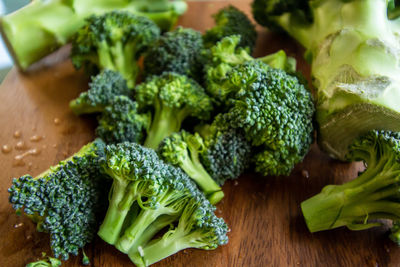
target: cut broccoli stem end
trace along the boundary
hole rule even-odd
[[[114,180],[114,182],[111,190],[112,194],[107,212],[104,220],[99,229],[98,234],[103,240],[110,244],[115,244],[118,239],[121,235],[121,231],[126,217],[129,211],[130,206],[126,205],[122,207],[120,205],[124,198],[126,194],[127,182],[122,180]]]

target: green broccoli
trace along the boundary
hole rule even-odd
[[[360,173],[357,178],[341,185],[329,185],[324,187],[320,193],[301,203],[301,208],[309,230],[313,232],[332,229],[345,226],[351,230],[361,230],[383,225],[377,219],[386,219],[394,221],[391,238],[395,241],[399,242],[398,233],[399,229],[398,224],[400,217],[400,200],[399,196],[400,188],[400,133],[387,131],[378,131],[374,130],[356,139],[354,143],[348,149],[349,153],[345,156],[349,161],[362,160],[366,166],[366,170]]]
[[[138,59],[144,53],[148,46],[157,40],[160,34],[160,30],[154,22],[145,17],[132,14],[128,12],[116,11],[104,14],[92,16],[86,19],[86,24],[77,33],[72,42],[71,58],[74,65],[77,69],[84,67],[89,73],[106,69],[117,71],[127,80],[128,87],[132,88],[135,84],[139,71]]]
[[[61,266],[62,262],[58,259],[51,257],[46,257],[46,253],[43,252],[42,254],[42,258],[44,258],[44,259],[33,262],[27,264],[26,267],[57,267]]]
[[[139,15],[145,16],[156,22],[158,26],[164,30],[170,30],[175,24],[179,16],[183,14],[187,8],[187,3],[183,0],[113,0],[112,3],[108,0],[85,0],[75,1],[53,0],[34,0],[28,5],[13,13],[6,16],[1,19],[1,30],[15,62],[20,68],[25,69],[35,62],[54,51],[58,48],[70,41],[71,37],[85,24],[85,19],[95,14],[99,15],[116,10],[124,10]]]
[[[253,158],[257,171],[267,175],[289,175],[295,164],[301,161],[308,151],[313,139],[313,120],[314,107],[311,93],[300,83],[296,77],[288,74],[282,70],[271,68],[259,61],[250,61],[233,69],[228,75],[230,84],[237,93],[231,100],[232,104],[229,110],[224,114],[222,119],[228,123],[234,128],[242,130],[245,136],[254,148],[255,154]]]
[[[98,233],[101,238],[107,242],[114,245],[121,251],[130,255],[135,255],[149,244],[155,243],[151,239],[165,227],[173,227],[172,223],[188,216],[187,220],[208,220],[214,216],[213,212],[215,208],[209,203],[188,176],[179,169],[167,164],[160,160],[154,150],[146,148],[134,143],[125,142],[119,144],[106,146],[106,159],[102,165],[105,172],[113,178],[113,183],[108,211]],[[204,229],[208,227],[210,232],[215,231],[223,241],[219,242],[209,239],[205,241],[204,247],[214,248],[227,242],[227,227],[221,219],[216,219],[220,224],[198,227]],[[157,251],[157,261],[179,251],[182,247],[177,247],[172,253],[166,254],[162,251]],[[193,205],[202,212],[197,219],[194,214],[188,214],[188,209]],[[203,232],[198,238],[207,238],[209,233]],[[135,264],[139,264],[132,258]]]
[[[220,187],[207,172],[200,160],[200,155],[204,149],[206,149],[203,143],[203,139],[197,133],[193,135],[183,130],[178,133],[173,133],[162,141],[159,147],[159,153],[162,159],[171,164],[182,168],[188,176],[194,180],[212,204],[216,204],[223,198],[224,194]]]
[[[12,186],[8,189],[10,202],[18,214],[23,213],[37,224],[37,231],[50,233],[50,245],[55,257],[67,260],[70,254],[77,255],[80,249],[93,239],[99,224],[99,217],[102,211],[102,200],[105,196],[103,191],[106,187],[105,176],[102,172],[99,163],[104,156],[104,142],[99,139],[85,146],[76,154],[34,178],[28,174],[17,179],[13,179]]]
[[[149,127],[151,121],[151,117],[149,113],[142,114],[138,113],[137,107],[137,103],[125,96],[116,96],[105,109],[98,120],[99,124],[96,130],[96,135],[101,138],[107,143],[118,143],[127,141],[131,142],[142,143],[144,139],[146,132]]]
[[[213,15],[216,25],[212,28],[206,31],[203,37],[205,47],[210,48],[220,41],[225,37],[233,35],[237,35],[241,36],[240,42],[238,43],[238,47],[245,48],[251,53],[256,44],[257,34],[255,27],[253,24],[245,14],[234,6],[230,5],[220,10],[215,14]]]
[[[238,35],[230,36],[224,38],[214,46],[210,50],[206,66],[205,65],[206,79],[206,91],[215,98],[217,104],[222,105],[235,93],[230,90],[234,89],[225,83],[229,83],[227,76],[230,70],[236,66],[246,63],[246,62],[255,60],[263,62],[274,68],[279,68],[291,73],[295,73],[296,64],[295,59],[286,56],[286,53],[282,50],[270,55],[260,58],[254,58],[246,51],[247,50],[237,46],[242,38]]]
[[[207,120],[210,116],[210,114],[213,109],[210,97],[208,97],[203,88],[195,81],[185,76],[171,72],[164,72],[162,75],[149,77],[146,81],[135,87],[136,100],[140,109],[143,110],[153,109],[154,113],[149,131],[143,146],[156,149],[161,141],[172,133],[180,131],[182,122],[188,117],[194,117],[200,119]]]
[[[319,125],[319,143],[322,149],[334,157],[344,160],[350,144],[358,137],[372,130],[381,130],[400,131],[400,83],[399,79],[400,67],[400,59],[399,55],[400,45],[398,38],[400,31],[399,5],[397,0],[367,0],[363,1],[349,0],[323,0],[319,1],[305,0],[300,1],[268,0],[255,0],[253,4],[254,17],[261,25],[285,31],[306,48],[306,58],[311,64],[312,76],[317,92],[316,118]]]
[[[189,28],[178,27],[173,31],[164,33],[156,43],[149,48],[144,59],[144,71],[147,76],[152,75],[160,75],[165,71],[174,72],[180,74],[186,75],[196,80],[201,83],[204,75],[203,73],[204,55],[202,51],[203,49],[203,42],[201,33]]]
[[[125,80],[118,72],[109,70],[105,70],[96,76],[92,76],[92,81],[89,85],[89,90],[80,94],[78,98],[75,99],[70,102],[70,107],[73,112],[78,115],[92,113],[98,113],[103,112],[105,108],[109,105],[111,100],[116,96],[122,95],[127,96],[132,95],[132,90],[129,89]]]

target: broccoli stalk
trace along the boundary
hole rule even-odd
[[[376,219],[387,219],[392,220],[396,223],[400,218],[399,188],[400,176],[400,134],[391,132],[379,131],[372,131],[359,138],[350,146],[347,158],[350,160],[362,160],[368,168],[355,179],[342,185],[329,185],[323,188],[320,193],[303,202],[301,206],[308,228],[311,232],[315,232],[345,226],[351,230],[362,230],[383,225]],[[398,230],[398,226],[394,225],[394,234]],[[393,233],[392,238],[398,240]]]
[[[68,42],[71,38],[84,24],[85,19],[94,14],[99,15],[116,10],[125,10],[137,15],[146,16],[154,21],[164,30],[169,30],[176,22],[179,16],[185,12],[187,7],[185,1],[181,0],[170,1],[168,0],[115,0],[111,2],[108,0],[84,0],[76,1],[54,0],[34,0],[31,3],[17,11],[2,18],[1,23],[1,30],[8,46],[14,58],[15,62],[20,68],[24,70],[32,64]]]
[[[37,231],[50,233],[50,245],[55,257],[61,256],[62,260],[67,260],[70,254],[77,255],[79,249],[92,240],[98,225],[98,217],[102,212],[102,202],[104,190],[108,186],[105,182],[105,176],[101,171],[99,164],[104,155],[104,143],[99,139],[83,147],[80,151],[34,178],[29,174],[13,180],[13,185],[8,189],[10,202],[17,213],[24,213],[37,224]]]
[[[216,217],[213,212],[213,207],[206,200],[200,201],[191,201],[188,203],[179,219],[177,227],[171,229],[160,238],[152,241],[138,251],[128,254],[131,260],[138,266],[148,266],[157,262],[186,248],[199,248],[208,250],[217,248],[219,246],[227,243],[226,231],[228,230],[226,225],[222,219]]]
[[[358,137],[371,130],[377,129],[395,131],[400,131],[400,108],[399,95],[400,81],[398,77],[400,73],[398,36],[400,32],[400,23],[398,1],[376,0],[357,1],[331,0],[313,1],[255,0],[253,4],[253,12],[256,19],[260,24],[274,29],[279,28],[293,37],[306,48],[306,58],[311,64],[313,80],[317,90],[317,120],[319,124],[319,145],[332,156],[341,159],[345,159],[349,145]]]
[[[206,170],[200,160],[200,155],[205,148],[201,137],[197,133],[192,135],[183,130],[178,133],[174,133],[163,140],[159,147],[159,153],[165,161],[182,168],[189,177],[193,179],[212,204],[216,204],[223,198],[224,194],[221,188],[213,179]]]
[[[149,77],[146,81],[135,88],[136,96],[136,100],[140,109],[144,110],[149,109],[153,109],[153,118],[144,145],[150,148],[156,149],[162,140],[174,132],[180,131],[182,122],[189,116],[201,119],[208,119],[212,110],[212,105],[210,97],[205,93],[203,88],[196,82],[186,76],[170,72],[166,72],[161,75]]]

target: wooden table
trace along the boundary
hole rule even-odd
[[[400,249],[387,238],[387,227],[357,232],[341,229],[313,234],[308,232],[299,208],[301,201],[319,192],[325,184],[339,183],[356,176],[361,164],[348,164],[333,160],[320,152],[315,144],[303,163],[297,166],[290,177],[265,177],[252,173],[247,173],[236,181],[227,182],[223,189],[226,195],[218,207],[217,214],[224,217],[231,229],[229,244],[214,251],[206,251],[190,249],[179,253],[154,266],[189,266],[193,267],[216,266],[400,266]],[[27,219],[16,215],[8,202],[7,188],[11,185],[11,178],[28,173],[36,175],[75,152],[83,145],[92,139],[95,121],[92,117],[75,117],[68,107],[69,101],[87,88],[88,79],[81,73],[75,71],[68,59],[68,46],[41,62],[27,74],[23,74],[14,69],[9,74],[0,88],[0,149],[5,146],[5,151],[11,148],[10,152],[0,154],[0,266],[18,267],[37,259],[43,250],[49,253],[49,242],[46,234],[36,232],[34,224]],[[289,55],[297,57],[300,70],[308,76],[310,70],[302,58],[303,50],[287,37],[270,33],[259,27],[259,37],[255,55],[260,56],[284,48]],[[180,21],[181,25],[201,30],[207,29],[213,25],[210,15],[220,8],[227,5],[228,1],[206,2],[190,2],[190,9]],[[129,258],[98,238],[85,249],[91,260],[91,266],[132,266]],[[250,1],[230,1],[236,6],[250,14]],[[62,266],[79,266],[81,258],[73,257]]]

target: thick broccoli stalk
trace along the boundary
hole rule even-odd
[[[106,69],[117,71],[127,80],[128,87],[132,88],[136,83],[136,79],[139,73],[139,66],[137,61],[146,48],[158,39],[160,31],[156,24],[147,18],[142,16],[135,15],[128,12],[114,11],[100,16],[92,16],[86,19],[86,23],[77,33],[72,42],[71,58],[74,65],[78,69],[83,67],[89,72],[93,72]]]
[[[131,260],[138,266],[148,266],[157,262],[186,248],[196,248],[208,250],[215,249],[219,246],[226,244],[228,240],[227,236],[228,228],[222,218],[217,218],[214,213],[215,208],[203,197],[199,196],[195,199],[192,199],[186,206],[182,214],[179,219],[178,225],[168,231],[159,239],[153,240],[136,252],[128,254]]]
[[[371,130],[377,129],[395,131],[400,131],[400,104],[398,100],[400,95],[400,50],[399,39],[400,27],[399,8],[395,1],[377,0],[355,1],[357,0],[290,1],[290,4],[284,5],[287,1],[265,0],[255,0],[253,6],[253,10],[256,20],[261,24],[267,26],[278,27],[289,34],[307,49],[306,58],[311,64],[314,84],[317,89],[317,120],[319,124],[319,145],[332,156],[344,160],[349,146],[355,139]]]
[[[81,93],[78,97],[70,102],[70,107],[73,112],[77,115],[93,113],[99,113],[103,112],[105,108],[109,105],[111,100],[115,97],[121,95],[128,96],[132,95],[132,91],[128,87],[126,81],[119,72],[108,70],[104,70],[99,74],[92,77],[92,81],[89,85],[89,90]]]
[[[107,143],[119,143],[127,141],[130,142],[142,143],[145,137],[151,121],[151,117],[149,113],[142,114],[137,111],[137,103],[126,96],[116,96],[111,100],[98,119],[99,124],[96,130],[96,135],[101,138]]]
[[[237,92],[232,101],[232,106],[222,119],[231,124],[233,128],[242,130],[245,136],[254,148],[255,154],[253,158],[257,171],[265,175],[289,175],[295,164],[301,161],[307,153],[313,140],[313,122],[314,107],[311,93],[299,82],[297,78],[281,70],[268,67],[260,61],[251,61],[235,68],[228,74],[230,86],[234,87]]]
[[[140,109],[145,110],[152,109],[154,113],[151,124],[144,146],[151,148],[156,149],[162,140],[174,132],[179,132],[183,121],[188,117],[193,117],[204,120],[208,119],[213,108],[210,97],[205,92],[203,88],[195,81],[185,76],[171,72],[166,72],[161,75],[149,77],[146,81],[135,88],[136,100]]]
[[[193,179],[212,204],[216,204],[223,198],[224,194],[220,186],[216,183],[203,166],[200,160],[200,155],[205,148],[202,138],[197,133],[193,135],[183,130],[181,132],[172,134],[164,139],[160,145],[158,150],[161,157],[167,162],[182,168],[189,177]]]
[[[18,179],[13,179],[13,185],[8,189],[10,202],[17,213],[24,213],[37,224],[37,231],[50,233],[50,245],[55,257],[67,260],[70,254],[77,255],[80,249],[92,240],[97,230],[102,209],[103,201],[105,194],[104,190],[108,185],[99,166],[104,156],[104,143],[98,139],[84,147],[70,158],[63,161],[34,178],[28,174]]]
[[[229,86],[230,82],[228,80],[227,74],[235,67],[250,61],[256,60],[267,64],[266,68],[270,67],[282,69],[293,74],[296,69],[296,62],[294,58],[288,57],[285,52],[281,50],[273,54],[258,58],[254,58],[248,53],[246,49],[239,47],[239,45],[241,38],[239,35],[232,35],[224,38],[214,46],[210,48],[207,63],[205,67],[206,83],[206,89],[209,94],[213,96],[218,104],[222,105],[226,103],[226,101],[236,93],[236,88]]]
[[[320,193],[301,203],[301,207],[309,230],[313,232],[332,229],[339,227],[345,226],[351,230],[361,230],[383,225],[377,219],[385,219],[392,220],[394,224],[392,237],[394,241],[398,241],[398,222],[400,218],[399,186],[400,178],[400,133],[396,133],[387,131],[372,131],[359,138],[349,147],[348,160],[362,160],[366,166],[366,170],[359,175],[356,179],[341,185],[329,185],[324,187]]]
[[[192,29],[179,27],[173,31],[164,33],[164,35],[159,38],[157,42],[148,49],[144,59],[144,71],[146,76],[155,75],[159,75],[166,71],[173,72],[191,77],[201,83],[204,76],[203,71],[205,59],[204,53],[202,52],[203,48],[203,42],[201,33]]]
[[[245,14],[234,6],[230,5],[220,10],[215,14],[213,16],[216,25],[210,29],[206,31],[203,37],[205,47],[210,48],[225,37],[236,35],[242,36],[239,43],[238,42],[238,47],[244,48],[251,53],[255,46],[257,37],[257,33],[254,25]]]
[[[214,120],[211,125],[202,126],[199,130],[200,134],[204,139],[205,149],[202,149],[200,157],[205,168],[213,179],[220,185],[224,184],[226,180],[237,179],[249,166],[252,154],[252,150],[251,143],[246,138],[243,131],[240,129],[236,129],[231,126],[228,120],[225,120],[223,114],[219,114]]]
[[[153,20],[158,26],[164,30],[170,30],[180,16],[187,10],[187,4],[182,0],[168,1],[170,0],[113,0],[112,3],[108,0],[82,0],[76,1],[54,0],[33,0],[30,4],[13,13],[6,16],[1,19],[1,31],[15,62],[21,69],[25,69],[32,64],[55,50],[70,41],[72,36],[85,24],[85,19],[93,15],[99,15],[116,10],[125,10],[137,15],[145,16]]]

